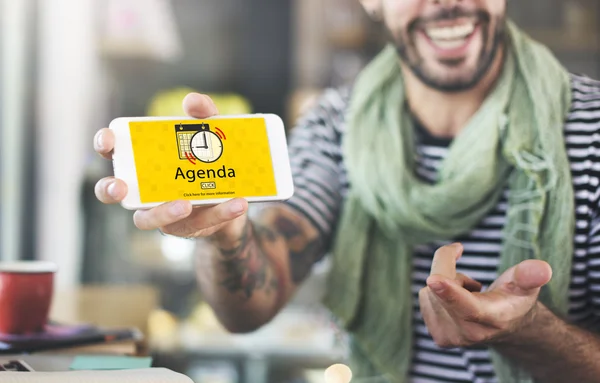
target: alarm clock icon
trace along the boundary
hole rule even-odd
[[[194,134],[190,142],[190,148],[193,155],[200,161],[206,163],[212,163],[218,160],[221,156],[223,152],[223,144],[220,137],[215,133],[211,131],[207,126]]]

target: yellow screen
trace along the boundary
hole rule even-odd
[[[264,118],[245,118],[239,119],[138,121],[129,123],[141,203],[156,203],[175,200],[203,200],[223,198],[277,196],[277,191],[266,125]]]

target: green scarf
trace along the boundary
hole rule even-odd
[[[571,104],[570,76],[546,48],[531,40],[509,21],[505,64],[496,86],[464,129],[454,140],[440,169],[438,181],[433,185],[422,182],[415,175],[415,135],[410,113],[406,107],[403,77],[395,49],[389,46],[365,68],[356,81],[348,114],[348,127],[343,146],[351,187],[344,206],[332,254],[333,264],[325,304],[351,334],[353,369],[356,377],[377,377],[395,383],[406,382],[412,354],[412,336],[413,298],[411,287],[413,246],[440,240],[449,241],[472,230],[497,204],[507,184],[510,190],[509,206],[500,261],[499,274],[526,259],[543,259],[555,270],[552,281],[542,289],[540,300],[559,315],[567,313],[574,230],[574,195],[563,133],[564,123]],[[491,351],[497,376],[502,383],[531,381],[527,374],[496,353]]]

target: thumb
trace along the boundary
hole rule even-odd
[[[194,93],[190,93],[184,98],[183,103],[183,108],[186,114],[192,117],[202,119],[211,117],[217,115],[218,111],[216,106],[212,99],[208,96],[203,94]]]
[[[548,283],[552,277],[552,270],[549,264],[543,261],[535,260],[528,260],[519,264],[513,268],[513,274],[511,279],[507,286],[511,293],[521,295],[529,295],[538,293],[540,288]]]

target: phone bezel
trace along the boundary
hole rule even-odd
[[[288,199],[294,194],[294,188],[288,152],[285,127],[281,118],[273,114],[252,114],[248,115],[236,115],[216,116],[204,119],[197,119],[190,117],[122,117],[114,119],[109,126],[115,136],[115,143],[113,155],[113,169],[115,177],[125,182],[128,188],[128,192],[121,204],[125,209],[132,210],[150,209],[169,201],[153,203],[142,203],[140,198],[138,181],[129,126],[129,122],[144,121],[177,120],[183,123],[224,119],[257,118],[264,118],[265,120],[277,190],[277,196],[259,197],[252,196],[242,197],[251,203],[260,202],[283,201]],[[205,200],[188,200],[195,206],[213,205],[228,201],[233,198],[225,198]]]

